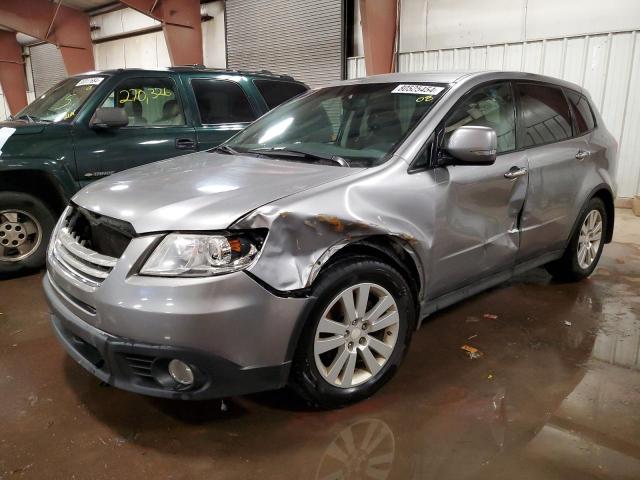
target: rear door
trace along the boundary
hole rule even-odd
[[[184,110],[184,102],[176,83],[170,75],[156,74],[148,76],[128,77],[120,80],[107,90],[98,103],[98,107],[123,108],[127,113],[129,123],[126,127],[115,129],[93,129],[89,127],[89,116],[82,122],[78,122],[74,127],[74,140],[79,180],[84,184],[112,173],[144,164],[195,151],[197,146],[194,127],[188,123]]]
[[[587,148],[587,143],[584,137],[575,136],[569,104],[563,90],[557,86],[546,84],[517,82],[516,87],[520,105],[519,146],[527,155],[529,162],[529,186],[526,203],[522,212],[520,248],[517,260],[524,261],[544,253],[563,248],[575,220],[574,206],[582,180],[579,169],[580,157]]]
[[[187,91],[189,92],[192,109],[195,113],[194,120],[198,150],[205,150],[215,147],[243,129],[263,113],[255,98],[246,91],[243,85],[246,80],[230,76],[216,77],[193,77],[185,79]]]
[[[516,149],[516,111],[511,82],[502,81],[474,88],[460,100],[447,116],[440,134],[440,146],[444,147],[449,136],[459,127],[470,125],[486,126],[495,129],[498,140],[497,158],[493,165],[474,166],[466,165],[448,165],[439,172],[442,195],[438,200],[437,226],[434,233],[432,278],[430,298],[435,297],[467,285],[498,272],[507,272],[514,266],[519,244],[518,217],[524,203],[527,189],[527,156]]]

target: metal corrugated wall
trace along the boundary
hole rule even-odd
[[[29,51],[36,98],[47,91],[51,87],[68,76],[67,75],[60,51],[54,44],[42,44],[29,47]]]
[[[254,70],[266,69],[276,73],[289,74],[313,87],[341,79],[343,72],[343,0],[227,0],[226,4],[227,68]]]
[[[591,35],[547,39],[523,42],[403,53],[399,54],[399,71],[462,70],[470,69],[513,70],[540,73],[569,80],[587,88],[591,94],[609,129],[619,142],[620,150],[617,177],[618,197],[630,197],[640,193],[640,94],[640,35],[638,30]],[[348,59],[348,78],[366,76],[363,57]]]

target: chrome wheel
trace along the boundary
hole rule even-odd
[[[349,388],[362,384],[378,373],[391,357],[396,345],[399,328],[399,316],[397,304],[392,295],[382,286],[372,283],[361,283],[346,289],[336,296],[324,311],[316,329],[314,341],[314,354],[316,367],[324,379],[331,385],[342,388]]]
[[[592,210],[586,217],[581,228],[578,243],[577,258],[580,268],[587,270],[592,265],[597,255],[600,245],[602,237],[603,222],[601,214],[598,210]]]
[[[42,230],[39,223],[33,216],[26,212],[18,210],[5,210],[0,212],[0,261],[19,261],[28,257],[38,249],[42,240]]]

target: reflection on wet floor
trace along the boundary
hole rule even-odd
[[[430,317],[416,335],[406,360],[394,379],[373,398],[348,408],[327,412],[308,411],[287,390],[225,400],[189,403],[151,399],[102,386],[64,354],[51,335],[37,275],[0,283],[0,471],[0,478],[106,478],[337,479],[490,479],[640,478],[640,246],[616,243],[607,247],[600,267],[590,280],[576,284],[554,284],[543,270],[535,271]],[[466,343],[484,354],[473,360],[460,347]]]

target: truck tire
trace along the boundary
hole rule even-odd
[[[22,274],[42,268],[45,264],[47,246],[56,221],[54,213],[39,199],[31,194],[20,192],[0,192],[0,276],[6,277]]]

